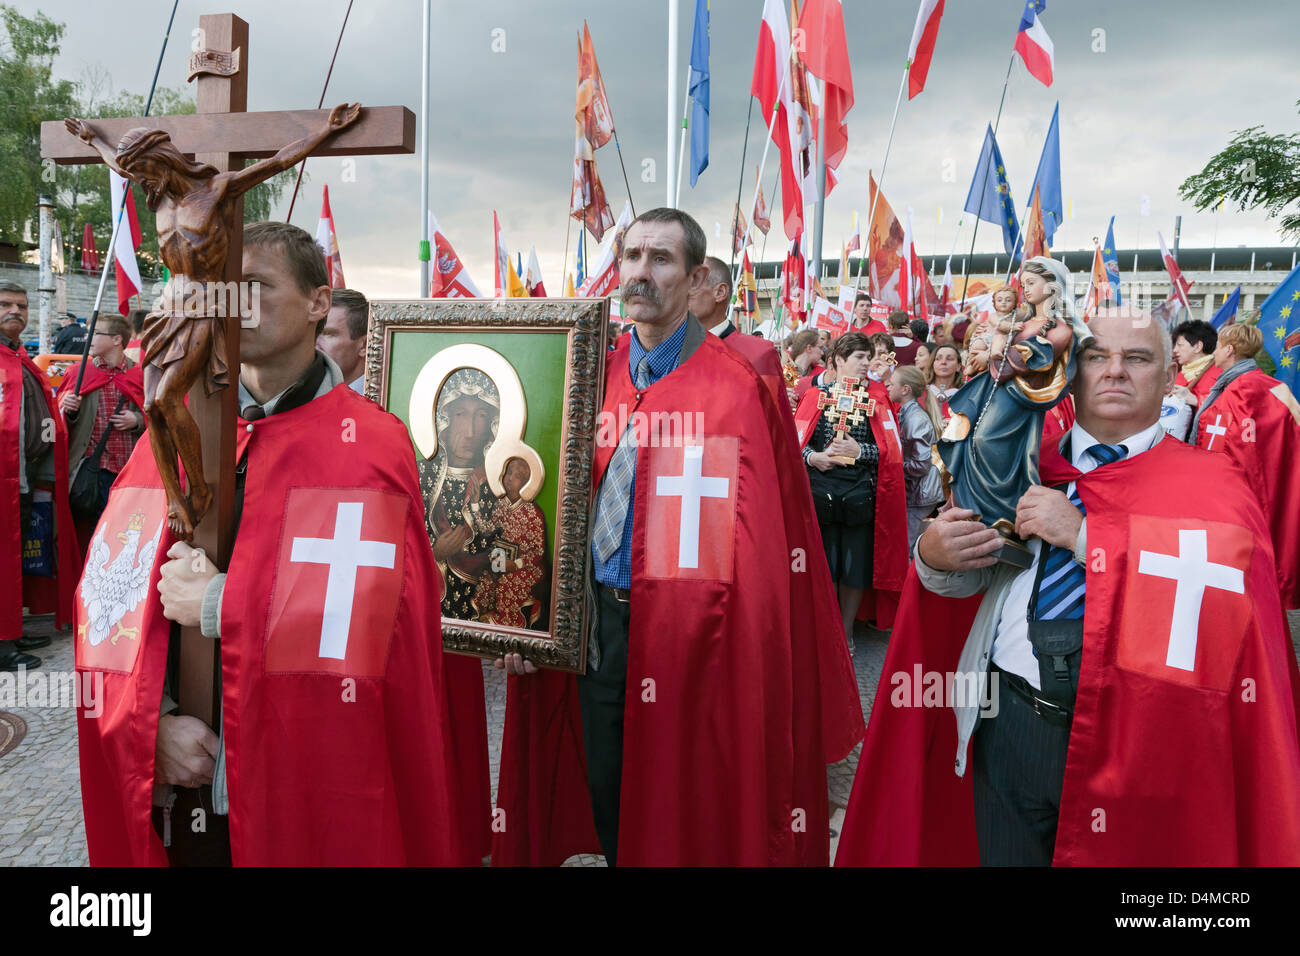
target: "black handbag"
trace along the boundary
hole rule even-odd
[[[843,523],[848,526],[854,526],[873,523],[875,515],[875,491],[874,482],[867,480],[863,480],[843,495],[842,503]]]
[[[88,519],[97,517],[99,500],[99,482],[100,462],[108,439],[114,426],[110,424],[87,457],[83,459],[73,480],[69,492],[69,501],[71,510],[75,518]],[[127,396],[122,395],[113,413],[119,413],[127,401]]]

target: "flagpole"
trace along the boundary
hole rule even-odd
[[[573,219],[571,212],[565,215],[568,222],[566,229],[566,239],[563,263],[562,264],[562,274],[559,287],[563,292],[567,287],[567,259]]]
[[[673,198],[673,208],[679,208],[682,177],[682,165],[685,149],[688,124],[688,108],[690,99],[689,86],[689,76],[691,68],[688,64],[683,103],[680,135],[677,156],[676,179],[676,186]]]
[[[77,376],[74,394],[80,394],[86,367],[89,361],[89,348],[94,335],[105,289],[108,270],[115,258],[116,239],[122,224],[127,199],[130,193],[130,182],[124,179],[122,202],[113,221],[109,244],[101,273],[93,310],[87,325],[87,332]],[[143,116],[148,117],[174,19],[180,0],[174,0],[173,6],[160,51]]]
[[[675,201],[675,194],[677,186],[674,165],[674,156],[673,151],[676,90],[678,13],[678,0],[667,0],[668,8],[668,28],[667,71],[668,75],[667,98],[667,126],[666,141],[668,177],[667,181],[666,204],[672,207]]]
[[[903,91],[906,85],[911,63],[909,58],[905,63],[900,82],[886,146],[880,179],[876,183],[876,191],[869,205],[867,241],[863,242],[863,254],[860,258],[858,270],[854,285],[855,293],[859,289],[862,270],[862,264],[869,250],[870,230],[874,221],[874,212],[877,201],[883,189],[884,178],[900,107]]]
[[[426,297],[431,290],[430,277],[430,253],[428,225],[429,205],[429,127],[430,115],[429,104],[430,60],[431,0],[423,1],[421,119],[420,129],[421,151],[420,187],[421,237],[419,246],[420,270],[420,288],[416,297]]]
[[[336,46],[327,71],[317,109],[321,109],[332,73],[337,55],[352,6],[353,0],[349,1],[336,43]],[[306,160],[305,157],[299,165],[298,172],[285,221],[286,223],[291,221],[292,214],[304,173]],[[426,84],[427,82],[427,47],[425,52],[426,68]],[[426,36],[427,34],[427,9],[426,11]]]
[[[744,137],[742,143],[742,153],[740,173],[737,191],[736,210],[733,214],[732,227],[733,238],[738,221],[739,204],[741,200],[745,175],[745,168],[748,138],[752,120],[752,110],[754,102],[754,97],[750,95]],[[732,250],[730,262],[730,269],[735,273],[734,237],[731,246]]]
[[[814,220],[814,244],[813,255],[814,275],[819,285],[821,277],[822,249],[826,184],[825,126],[826,86],[825,80],[821,80],[821,93],[819,107],[816,153],[817,181],[818,190]]]
[[[772,137],[780,107],[783,91],[791,73],[791,58],[787,58],[781,81],[779,82],[771,117],[768,125],[766,138],[755,187],[750,204],[751,211],[749,221],[753,219],[753,212],[757,205],[758,193],[761,183],[761,178],[772,143]],[[737,281],[738,277],[733,241],[732,246],[732,271],[733,289]],[[743,164],[741,185],[738,189],[738,197],[743,188]],[[729,305],[727,317],[730,318],[732,306]],[[752,112],[752,98],[751,94],[750,108]]]
[[[970,264],[974,254],[978,229],[983,213],[986,190],[982,190],[979,209],[973,228],[970,252],[963,264],[963,300],[967,297],[968,279]],[[998,109],[993,127],[994,140],[1000,124],[1000,119],[1011,74],[1016,54],[1013,47],[1005,77]],[[986,162],[982,175],[983,180],[987,180],[988,165]],[[992,149],[990,149],[988,162],[992,162]]]

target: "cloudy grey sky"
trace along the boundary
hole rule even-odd
[[[1056,80],[1046,89],[1015,62],[998,135],[1016,201],[1023,209],[1054,103],[1060,99],[1063,193],[1073,212],[1056,235],[1057,249],[1083,249],[1115,213],[1117,245],[1152,247],[1159,228],[1171,244],[1175,215],[1183,214],[1183,246],[1279,245],[1276,224],[1258,213],[1198,213],[1178,198],[1176,187],[1228,141],[1232,131],[1257,124],[1277,133],[1300,129],[1295,37],[1300,34],[1300,5],[1291,0],[1228,4],[1215,0],[1050,0],[1043,21],[1056,46]],[[432,35],[430,205],[480,287],[491,294],[492,210],[497,209],[511,249],[537,247],[548,289],[560,291],[572,157],[576,35],[587,18],[611,103],[637,210],[664,203],[668,0],[435,0]],[[921,254],[944,254],[951,248],[986,126],[995,116],[1022,0],[948,0],[925,93],[902,104],[883,191],[900,215],[911,205]],[[293,220],[314,233],[322,185],[329,185],[347,282],[373,296],[415,296],[418,284],[419,162],[415,156],[358,158],[355,182],[343,182],[340,160],[312,160]],[[249,109],[268,110],[315,106],[347,0],[281,0],[220,4],[182,0],[159,82],[182,86],[190,36],[200,13],[233,9],[250,23]],[[867,214],[867,170],[880,168],[917,0],[844,0],[855,93],[841,183],[828,201],[824,249],[835,259],[855,208]],[[712,83],[710,165],[694,191],[684,184],[681,204],[704,224],[712,252],[727,257],[726,238],[714,238],[714,223],[726,223],[736,196],[747,104],[762,0],[712,0]],[[420,108],[421,4],[418,0],[355,0],[325,104],[350,101]],[[57,0],[13,3],[27,15],[38,9],[68,26],[55,72],[75,80],[90,63],[110,70],[115,88],[147,93],[171,0],[119,0],[111,5]],[[598,166],[616,215],[627,196],[612,143],[598,152]],[[679,0],[679,67],[686,69],[694,2]],[[746,163],[746,200],[765,137],[755,122]],[[983,224],[977,249],[1001,249],[997,228]],[[780,220],[776,215],[765,258],[781,256]],[[657,182],[641,182],[645,157],[657,163]],[[956,245],[970,249],[970,215]],[[1150,217],[1138,216],[1142,196],[1150,196]],[[772,201],[773,158],[763,188]],[[504,39],[504,52],[493,52],[494,35]]]

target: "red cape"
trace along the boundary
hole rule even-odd
[[[143,368],[138,362],[121,373],[113,375],[116,387],[122,391],[137,408],[143,409],[144,399]],[[79,395],[84,396],[103,387],[110,379],[110,374],[92,363],[87,365]],[[65,373],[56,395],[60,400],[64,394],[72,392],[75,387],[81,363],[75,363]]]
[[[868,379],[868,394],[876,400],[876,411],[869,420],[879,452],[877,476],[872,585],[864,593],[857,619],[876,622],[877,629],[885,630],[892,627],[908,565],[906,501],[899,424],[883,384]],[[820,389],[810,389],[803,395],[795,414],[795,425],[800,449],[806,446],[820,413],[817,402]]]
[[[605,411],[702,413],[703,427],[687,446],[702,445],[702,473],[727,477],[729,498],[703,500],[700,519],[698,568],[679,567],[680,499],[652,493],[658,479],[683,473],[685,452],[680,442],[643,443],[639,447],[633,542],[632,628],[629,645],[619,849],[622,865],[826,863],[829,850],[825,763],[845,756],[863,730],[851,663],[834,612],[834,597],[812,516],[811,497],[795,451],[792,427],[748,363],[711,336],[669,377],[637,395],[629,378],[626,337],[607,359]],[[506,810],[506,829],[494,845],[494,862],[557,862],[578,849],[591,848],[590,809],[571,815],[576,827],[566,838],[527,830],[561,818],[551,795],[575,795],[581,786],[572,771],[582,766],[575,677],[553,674],[509,700],[501,764],[541,767],[546,776],[526,786],[514,774],[502,776],[498,811]],[[615,443],[599,442],[593,471],[598,485]],[[561,727],[564,739],[547,738],[544,727]],[[540,717],[529,702],[545,705]]]
[[[307,405],[239,428],[248,463],[243,514],[225,586],[222,611],[222,713],[226,748],[232,856],[236,865],[447,864],[470,858],[460,834],[465,800],[458,791],[449,694],[441,646],[436,575],[406,427],[375,405],[342,385]],[[93,865],[166,864],[166,856],[150,822],[156,732],[170,630],[156,592],[158,565],[172,541],[165,524],[166,503],[150,447],[141,442],[115,484],[96,534],[104,550],[92,555],[78,593],[77,670],[102,672],[104,711],[97,719],[79,713],[79,741],[87,840]],[[127,550],[126,575],[133,561],[153,568],[113,639],[95,629],[107,614],[91,601]],[[331,555],[362,556],[345,628],[329,627],[322,615]],[[355,423],[334,455],[321,446],[337,439],[340,421]],[[330,547],[350,527],[358,537],[351,547]],[[155,532],[159,538],[152,562],[142,559]],[[315,461],[312,469],[277,467],[285,462]]]
[[[22,612],[25,605],[34,614],[54,613],[56,627],[62,628],[73,620],[73,594],[81,564],[68,497],[68,435],[65,422],[52,399],[47,377],[33,362],[21,346],[15,352],[0,345],[0,390],[4,391],[0,411],[0,587],[9,595],[22,594],[21,600],[7,599],[0,610],[0,640],[13,640],[22,636]],[[42,384],[41,394],[45,404],[44,414],[55,426],[54,460],[55,486],[52,492],[55,527],[55,578],[24,577],[22,573],[19,510],[19,455],[23,454],[18,442],[23,367],[35,375]]]
[[[1211,363],[1197,380],[1195,384],[1190,389],[1199,399],[1203,401],[1223,371],[1215,364]],[[1176,376],[1175,385],[1187,386],[1187,380],[1181,368]]]
[[[1261,513],[1235,468],[1168,438],[1148,452],[1079,477],[1078,490],[1088,510],[1088,578],[1083,663],[1068,753],[1054,861],[1058,865],[1262,865],[1300,863],[1300,751],[1296,718],[1300,684],[1281,606],[1273,597],[1271,548]],[[892,675],[954,671],[981,596],[955,601],[922,590],[913,573],[886,660],[836,860],[837,865],[977,865],[969,764],[965,779],[954,774],[957,740],[955,717],[948,707],[885,706],[898,686]],[[1168,666],[1175,581],[1140,571],[1142,552],[1179,555],[1181,531],[1205,531],[1210,560],[1242,571],[1242,592],[1206,588],[1195,627],[1194,670]],[[1043,480],[1056,484],[1078,477],[1052,445],[1043,449]],[[1186,518],[1188,495],[1195,495],[1197,518]],[[1190,626],[1177,632],[1181,643],[1193,634]]]
[[[1226,456],[1241,468],[1257,496],[1271,531],[1279,586],[1284,608],[1300,608],[1300,433],[1300,408],[1288,387],[1260,370],[1251,370],[1232,381],[1208,409],[1201,413],[1195,445]],[[1225,429],[1220,435],[1209,431],[1210,427]]]
[[[775,400],[784,402],[788,408],[782,365],[775,346],[766,340],[750,335],[746,335],[737,331],[720,340],[725,345],[744,357],[767,387]]]

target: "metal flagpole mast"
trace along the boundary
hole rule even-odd
[[[691,68],[688,63],[686,74],[685,91],[683,95],[683,103],[680,135],[677,153],[676,184],[672,204],[673,208],[678,208],[680,203],[680,195],[682,176],[682,164],[685,152],[688,123],[688,111],[690,98],[689,87],[689,76]]]
[[[814,275],[819,285],[821,281],[822,249],[826,184],[825,125],[825,104],[826,82],[822,79],[819,109],[816,150],[817,185],[818,189],[814,219],[813,255]]]
[[[910,58],[905,64],[901,79],[891,122],[880,178],[877,182],[875,195],[871,199],[867,221],[867,238],[869,239],[871,226],[874,220],[874,212],[877,200],[883,189],[884,178],[897,120],[903,92],[906,85],[911,63]],[[864,241],[854,285],[855,293],[859,289],[862,270],[862,263],[869,249],[869,241]]]
[[[790,76],[791,70],[790,58],[788,58],[779,84],[771,118],[768,125],[764,149],[760,163],[754,192],[751,199],[749,221],[752,221],[753,212],[756,207],[761,178],[765,166],[772,142],[772,137],[785,85]],[[738,267],[735,261],[734,244],[733,242],[732,265],[733,289],[738,281]],[[734,301],[733,296],[733,304],[729,306],[727,316],[730,317]],[[743,187],[743,166],[742,168],[742,189]]]
[[[430,114],[429,101],[430,65],[431,0],[423,0],[422,70],[420,149],[421,155],[420,190],[420,202],[421,236],[419,248],[420,264],[420,287],[416,297],[426,297],[430,291],[430,238],[428,230],[429,195],[429,124]]]
[[[97,291],[93,310],[87,325],[87,334],[82,353],[75,389],[76,395],[80,393],[86,367],[89,361],[89,347],[95,331],[105,289],[108,270],[115,260],[114,254],[117,236],[123,221],[127,195],[130,190],[130,181],[123,183],[122,203],[113,219],[113,224]],[[156,88],[162,62],[168,42],[179,0],[175,0],[164,36],[163,41],[143,116],[148,116]]]
[[[674,163],[674,126],[676,93],[678,12],[678,0],[668,0],[668,47],[667,130],[666,139],[667,161],[667,178],[666,205],[672,207],[675,201],[676,181]]]
[[[963,264],[963,301],[966,297],[970,262],[973,257],[978,228],[982,216],[984,205],[984,191],[981,191],[980,207],[974,224],[970,251]],[[1000,124],[1000,119],[1004,104],[1010,76],[1015,61],[1015,52],[1013,48],[1008,66],[993,129],[994,139]],[[987,178],[988,167],[986,163],[983,173],[983,178]],[[992,162],[992,152],[990,148],[989,161]]]
[[[336,47],[330,62],[322,89],[321,95],[318,101],[318,110],[322,108],[324,100],[337,56],[352,6],[354,0],[349,0],[349,2],[336,43]],[[298,172],[285,221],[290,222],[305,169],[306,158],[299,165]]]

